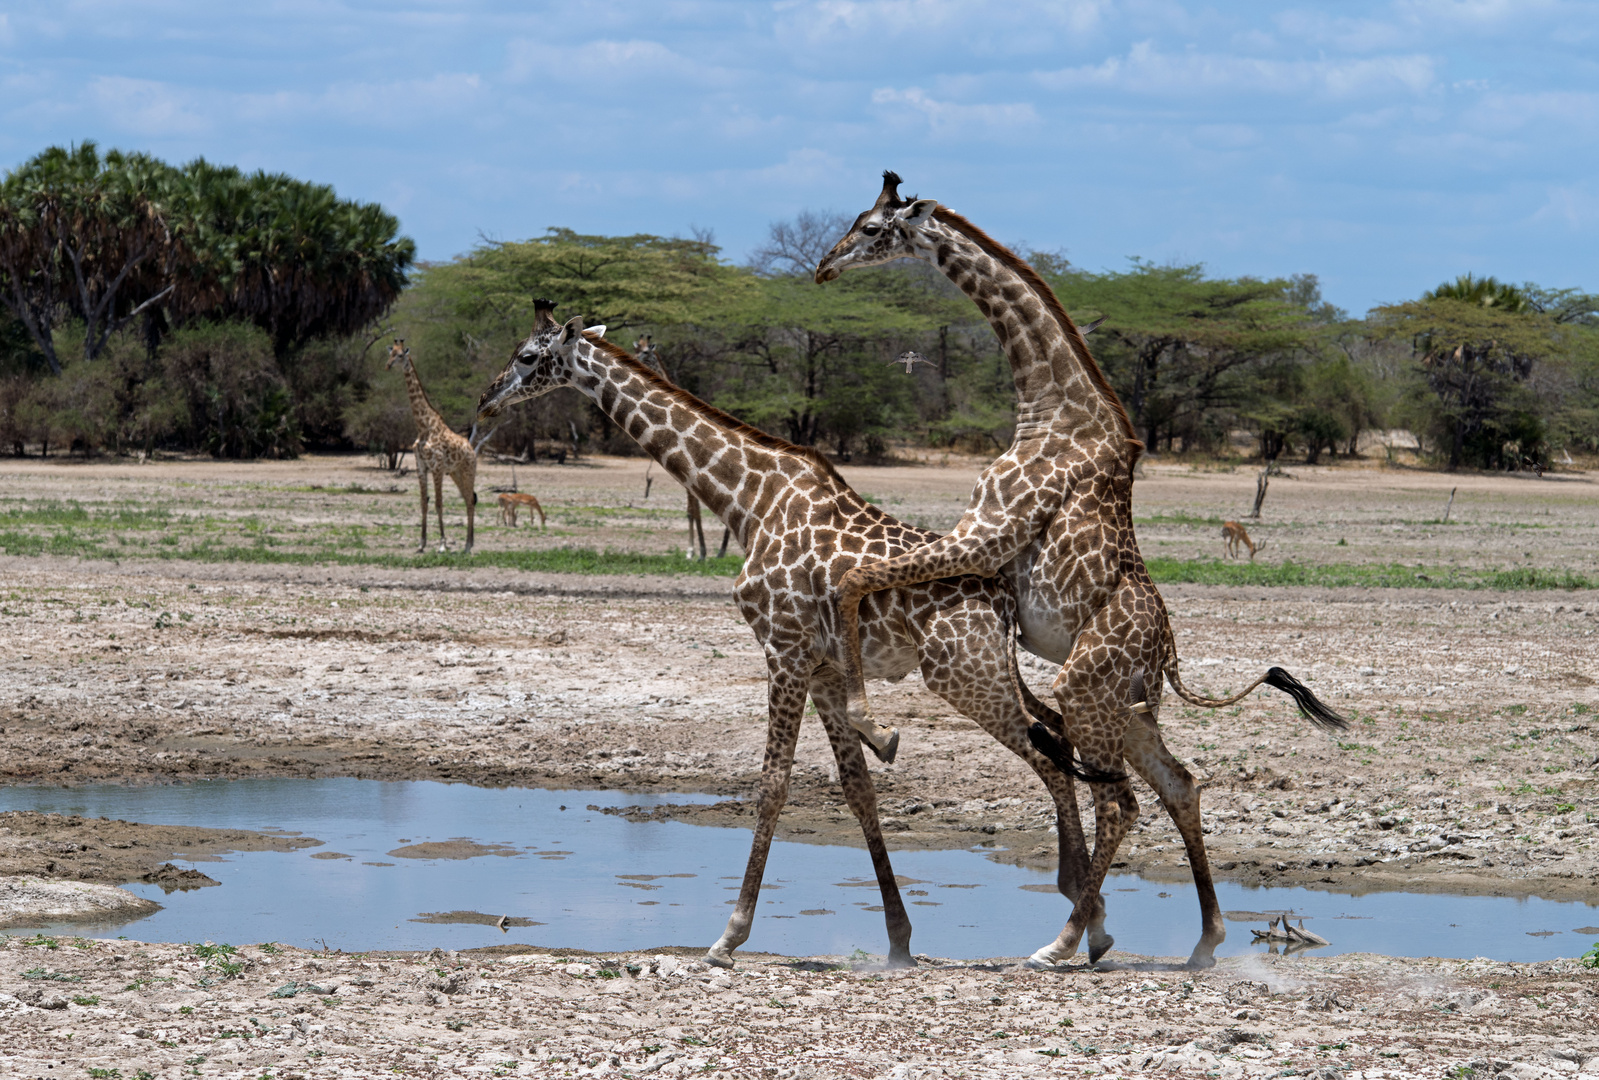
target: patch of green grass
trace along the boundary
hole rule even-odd
[[[1599,942],[1596,942],[1590,950],[1577,959],[1583,966],[1595,969],[1599,969]]]
[[[1357,564],[1343,563],[1312,565],[1287,561],[1280,563],[1243,563],[1215,559],[1185,560],[1160,557],[1146,558],[1146,566],[1157,584],[1186,583],[1244,586],[1286,586],[1491,589],[1515,590],[1599,588],[1598,581],[1570,571],[1556,572],[1524,568],[1508,571],[1484,571],[1455,568],[1418,567],[1395,564]]]

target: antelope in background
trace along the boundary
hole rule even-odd
[[[1242,525],[1235,521],[1223,522],[1222,535],[1225,541],[1227,557],[1238,557],[1241,548],[1248,548],[1251,562],[1256,553],[1265,549],[1267,542],[1263,541],[1257,544],[1253,542]]]

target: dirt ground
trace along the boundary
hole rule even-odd
[[[892,1080],[1158,1074],[1236,1078],[1509,1077],[1518,1080],[1599,1075],[1599,977],[1570,959],[1530,965],[1349,956],[1326,959],[1255,957],[1233,959],[1199,975],[1154,962],[1040,973],[1008,963],[945,963],[929,957],[914,971],[853,970],[834,959],[747,958],[735,972],[712,970],[677,950],[608,956],[502,952],[344,955],[253,945],[237,949],[35,937],[0,943],[0,1076],[315,1078],[402,1076],[673,1077],[708,1073],[739,1078],[883,1077]]]
[[[538,574],[470,565],[426,569],[158,560],[131,550],[118,560],[0,555],[0,776],[7,784],[167,783],[203,777],[333,776],[725,794],[721,804],[664,811],[683,820],[740,823],[764,742],[764,670],[753,638],[731,606],[728,578]],[[1593,1031],[1594,980],[1574,967],[1283,959],[1302,990],[1229,1001],[1231,982],[1266,979],[1228,961],[1183,996],[1189,974],[1038,975],[964,965],[884,979],[750,963],[723,988],[709,973],[588,980],[564,973],[560,961],[494,961],[466,997],[418,984],[430,961],[402,960],[355,993],[376,1011],[355,1024],[338,1010],[261,998],[309,965],[378,962],[251,954],[263,974],[203,988],[193,1014],[169,1015],[177,990],[145,987],[108,1006],[10,1006],[34,1042],[12,1071],[21,1075],[68,1026],[102,1042],[127,1075],[208,1052],[186,1042],[230,1027],[264,1036],[235,1046],[238,1075],[292,1046],[305,1073],[388,1059],[409,1071],[491,1069],[500,1047],[526,1071],[674,1072],[707,1064],[753,1075],[1012,1075],[1025,1068],[1049,1072],[1069,1064],[1267,1075],[1332,1068],[1431,1076],[1470,1059],[1571,1073],[1599,1049],[1570,1034]],[[1204,782],[1207,843],[1220,878],[1355,890],[1424,889],[1592,900],[1599,892],[1599,599],[1589,592],[1181,587],[1165,587],[1190,687],[1221,693],[1281,663],[1356,723],[1336,741],[1312,730],[1283,697],[1264,690],[1237,708],[1208,713],[1168,702],[1160,720],[1168,742]],[[1269,489],[1262,560],[1599,569],[1599,485],[1580,472],[1544,480],[1345,467],[1293,470]],[[177,507],[174,520],[248,519],[255,533],[318,528],[325,539],[387,520],[363,545],[414,546],[414,484],[351,458],[257,465],[0,462],[0,513],[52,504]],[[1053,814],[1031,773],[911,678],[872,686],[877,711],[904,731],[898,763],[873,767],[893,847],[971,846],[978,832],[1000,858],[1053,865]],[[680,494],[657,475],[648,513],[640,513],[645,463],[611,459],[516,470],[552,513],[546,534],[479,521],[479,550],[544,544],[657,552],[681,545]],[[1253,473],[1153,465],[1134,490],[1145,553],[1196,559],[1220,554],[1215,518],[1241,516],[1254,496]],[[17,817],[0,832],[0,871],[113,884],[141,878],[182,849],[153,835],[137,858],[59,837],[66,825]],[[959,515],[978,462],[843,471],[897,514],[938,527]],[[783,839],[858,843],[817,725],[803,734]],[[1183,847],[1150,792],[1139,789],[1145,811],[1118,864],[1155,878],[1184,879]],[[173,947],[111,943],[45,952],[12,940],[2,962],[19,970],[112,951],[171,972],[199,971]],[[1044,1039],[1064,1011],[1094,1008],[1098,1054]],[[431,1031],[456,1013],[482,1017],[462,1036]],[[1354,1003],[1346,1009],[1311,1004],[1312,983]],[[839,1064],[854,1045],[875,1048],[853,1074]],[[804,988],[832,980],[849,1011]],[[120,1034],[137,1003],[148,1039]],[[1042,691],[1053,672],[1030,660],[1023,673]],[[485,466],[479,490],[510,479],[508,468]],[[0,996],[40,985],[6,976]],[[1229,1025],[1268,1040],[1227,1043]],[[1454,487],[1450,526],[1436,524]]]

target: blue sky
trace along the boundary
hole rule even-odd
[[[89,139],[182,162],[195,156],[332,183],[344,197],[379,201],[396,213],[426,259],[447,259],[486,237],[520,240],[558,224],[586,232],[683,234],[709,226],[730,258],[741,262],[772,222],[805,209],[859,211],[873,199],[883,167],[899,170],[911,192],[940,199],[1004,240],[1057,250],[1088,269],[1123,268],[1128,257],[1203,263],[1217,275],[1319,273],[1328,299],[1359,314],[1373,304],[1409,298],[1463,271],[1599,292],[1599,4],[1561,0],[1408,0],[1324,3],[881,0],[597,0],[569,3],[153,2],[149,0],[6,0],[0,7],[0,168],[11,168],[47,145]]]

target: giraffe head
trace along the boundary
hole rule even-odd
[[[403,361],[409,364],[409,350],[405,345],[404,340],[396,338],[390,348],[388,361],[385,366],[387,370],[392,369],[396,363]]]
[[[553,317],[553,305],[546,301],[536,301],[537,324],[533,332],[518,346],[509,363],[481,397],[470,437],[474,445],[479,445],[478,430],[513,403],[544,394],[571,383],[573,374],[573,361],[580,344],[604,336],[605,325],[585,329],[582,317],[574,317],[563,324],[557,324]]]
[[[918,242],[923,229],[931,222],[939,203],[930,199],[903,199],[898,195],[899,176],[891,171],[885,171],[882,191],[873,206],[858,216],[851,228],[819,263],[815,272],[815,281],[820,284],[836,279],[845,269],[878,265],[902,258],[917,257],[926,252],[926,246]]]

